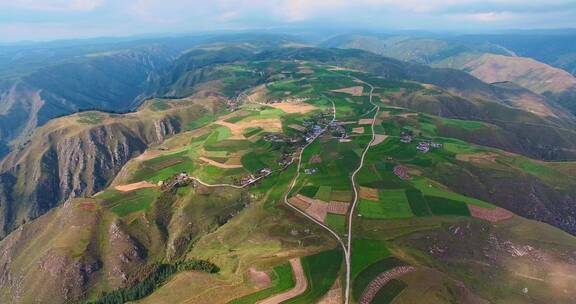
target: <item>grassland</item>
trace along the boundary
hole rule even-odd
[[[295,284],[292,271],[290,264],[286,263],[281,265],[274,267],[271,277],[273,286],[249,295],[230,301],[229,304],[252,304],[276,294],[281,293],[290,289],[293,288]]]

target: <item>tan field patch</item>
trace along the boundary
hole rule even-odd
[[[418,116],[418,114],[416,113],[401,113],[403,114],[398,114],[397,116],[405,118],[414,118]]]
[[[353,133],[362,134],[365,132],[364,127],[356,127],[358,128],[353,128],[352,131]]]
[[[388,137],[388,135],[379,134],[375,134],[374,139],[374,140],[371,144],[371,146],[374,146],[379,144],[385,141]]]
[[[379,118],[384,119],[389,118],[391,114],[390,111],[383,111],[379,116]]]
[[[305,67],[299,67],[298,69],[300,73],[305,74],[313,74],[314,72],[311,68]]]
[[[276,304],[281,303],[300,295],[306,291],[308,284],[301,262],[299,258],[295,258],[290,260],[296,284],[292,289],[283,293],[276,295],[256,303],[260,304]]]
[[[481,163],[494,163],[499,156],[499,154],[491,152],[478,152],[480,153],[476,153],[460,154],[456,155],[456,159],[463,161]]]
[[[243,154],[241,153],[234,153],[233,155],[229,156],[225,163],[227,165],[238,166],[242,167],[241,161]]]
[[[277,103],[267,104],[268,105],[277,109],[279,109],[289,114],[296,113],[304,114],[314,110],[317,109],[315,106],[305,103],[301,101],[295,101],[289,100],[291,101]]]
[[[120,185],[115,187],[116,190],[123,192],[127,192],[144,188],[149,188],[156,187],[156,185],[146,181],[140,181],[142,182],[138,182],[130,184]]]
[[[339,122],[339,125],[344,125],[355,124],[358,122],[354,121],[346,121],[344,122]]]
[[[199,159],[213,166],[225,169],[229,169],[242,168],[242,165],[234,165],[222,163],[209,159],[205,157],[199,157]]]
[[[372,124],[374,120],[370,118],[366,118],[364,119],[360,119],[358,122],[359,125],[370,125]]]
[[[321,200],[311,198],[298,194],[295,196],[309,204],[309,207],[304,210],[307,214],[311,216],[317,220],[323,223],[328,212],[328,203]]]
[[[316,154],[314,155],[312,155],[309,161],[310,164],[314,164],[321,163],[322,161],[321,157],[319,156],[321,155]]]
[[[246,96],[249,103],[256,103],[265,102],[267,98],[266,97],[268,91],[265,85],[261,85],[256,87]]]
[[[335,201],[330,201],[330,203],[328,205],[327,211],[328,213],[345,215],[346,214],[347,214],[349,208],[349,204],[345,202]]]
[[[374,201],[378,201],[379,200],[379,196],[378,189],[365,187],[360,187],[359,196],[360,198]]]
[[[250,268],[249,268],[248,272],[250,279],[254,285],[261,289],[269,287],[271,284],[271,279],[269,275],[265,272],[263,271],[259,271],[252,267]]]
[[[201,303],[226,303],[236,298],[240,295],[248,294],[251,290],[247,289],[244,285],[219,279],[215,276],[210,274],[199,272],[182,272],[173,276],[167,283],[160,287],[152,294],[138,301],[138,303],[147,304],[170,303],[188,304]]]
[[[494,223],[506,220],[512,218],[514,214],[508,210],[498,207],[490,209],[488,208],[484,208],[474,205],[469,204],[468,207],[470,212],[473,217],[483,219]]]
[[[311,204],[304,200],[296,196],[297,197],[292,197],[288,199],[288,202],[295,207],[304,211],[305,210],[310,207]]]
[[[236,123],[230,123],[223,120],[216,121],[216,124],[229,128],[231,132],[231,137],[228,139],[245,139],[243,134],[245,130],[250,127],[259,127],[266,131],[273,132],[280,132],[282,129],[282,124],[279,118],[267,118],[265,119],[255,119],[243,120]]]
[[[340,304],[343,302],[342,295],[342,289],[340,284],[340,280],[337,279],[333,286],[331,288],[326,294],[326,295],[322,297],[318,303],[319,304]]]
[[[330,90],[333,92],[340,93],[346,93],[355,96],[361,96],[363,92],[364,89],[363,86],[356,86],[352,87],[344,88],[334,90]]]
[[[307,129],[303,126],[295,124],[292,124],[288,125],[288,127],[299,131],[303,131],[302,132],[306,130]]]

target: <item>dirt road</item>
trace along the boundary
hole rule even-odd
[[[261,304],[277,304],[293,298],[300,295],[306,291],[308,284],[306,277],[299,258],[295,258],[290,260],[290,262],[293,272],[295,280],[295,286],[290,290],[280,294],[271,297],[256,303]]]

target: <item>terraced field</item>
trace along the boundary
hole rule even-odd
[[[210,71],[219,76],[215,94],[227,100],[226,109],[195,119],[180,132],[129,161],[109,187],[92,197],[102,210],[93,216],[103,221],[92,232],[96,252],[114,252],[114,256],[127,256],[130,263],[105,260],[107,272],[122,269],[133,281],[109,285],[104,280],[95,282],[96,291],[88,296],[91,303],[105,303],[111,298],[150,303],[315,303],[328,294],[344,303],[409,303],[419,296],[418,290],[429,290],[434,298],[457,303],[477,298],[489,302],[524,299],[567,303],[567,295],[550,291],[560,285],[566,288],[575,282],[569,271],[575,268],[568,255],[576,249],[573,238],[551,227],[516,215],[492,195],[496,186],[478,192],[466,182],[512,175],[521,175],[547,185],[570,186],[559,181],[573,176],[573,172],[559,164],[534,160],[518,154],[465,141],[467,135],[493,131],[493,126],[484,122],[444,118],[391,104],[391,98],[428,90],[416,82],[386,79],[362,72],[301,60],[265,60],[218,65]],[[201,261],[218,267],[213,272],[180,267],[184,261]],[[120,287],[124,284],[148,282],[159,276],[158,283],[135,290]],[[149,109],[156,113],[178,105],[154,100]],[[83,123],[98,123],[98,116],[83,115]],[[554,243],[553,250],[543,246],[542,239]],[[533,262],[546,256],[544,267]],[[485,254],[485,248],[493,249],[494,255]],[[114,231],[112,238],[105,231]],[[532,238],[527,233],[542,236]]]

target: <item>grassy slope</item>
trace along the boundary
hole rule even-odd
[[[400,205],[392,216],[387,208],[378,210],[383,215],[377,218],[355,217],[352,262],[354,295],[360,293],[373,277],[389,268],[381,267],[392,255],[402,263],[414,264],[422,272],[428,267],[436,269],[447,285],[433,287],[440,293],[439,298],[450,296],[459,280],[484,299],[499,301],[518,299],[519,283],[501,284],[512,279],[528,284],[529,280],[514,277],[513,270],[531,265],[529,258],[516,259],[493,248],[499,256],[494,261],[482,255],[492,232],[500,239],[523,245],[528,244],[552,258],[552,270],[543,273],[551,278],[574,266],[561,254],[576,247],[574,238],[553,228],[517,217],[505,223],[494,225],[468,217],[461,207],[466,203],[492,208],[491,203],[457,193],[439,181],[438,170],[448,174],[450,169],[443,164],[459,164],[458,155],[489,152],[497,154],[497,165],[505,164],[506,172],[524,171],[550,184],[573,174],[559,165],[546,163],[438,135],[438,125],[445,124],[465,130],[478,130],[486,126],[478,123],[417,116],[417,121],[399,125],[394,121],[410,119],[394,117],[407,111],[389,108],[393,118],[383,118],[377,129],[391,136],[370,150],[358,178],[359,185],[379,189],[382,205],[394,200]],[[98,249],[73,249],[85,242],[63,238],[63,246],[72,248],[73,256],[85,259],[96,253],[102,255],[105,269],[112,269],[117,262],[107,260],[113,255],[109,251],[119,247],[108,244],[110,223],[117,220],[132,240],[146,252],[143,264],[189,258],[206,259],[218,265],[222,271],[214,275],[191,272],[179,273],[140,303],[174,302],[225,303],[239,297],[259,297],[278,292],[286,286],[260,291],[252,285],[246,275],[250,267],[268,271],[294,257],[302,257],[311,288],[292,302],[308,303],[321,297],[341,274],[342,252],[332,249],[337,244],[322,229],[282,206],[280,200],[296,170],[293,164],[287,170],[273,174],[257,185],[241,191],[228,188],[183,188],[170,195],[153,190],[142,190],[121,194],[110,188],[96,197],[105,215],[101,227],[94,232]],[[172,138],[142,157],[131,161],[114,181],[114,185],[146,179],[156,182],[183,168],[193,174],[218,182],[236,176],[238,172],[231,170],[210,171],[198,159],[202,150],[219,151],[213,157],[221,157],[225,153],[244,153],[249,172],[257,168],[253,155],[277,155],[284,147],[274,147],[260,141],[247,145],[230,143],[228,131],[209,123]],[[351,199],[350,174],[358,164],[360,151],[368,144],[369,136],[360,134],[347,143],[330,140],[314,143],[303,155],[303,167],[318,167],[318,174],[301,176],[295,191],[326,200],[336,197]],[[298,74],[296,67],[278,64],[292,72],[292,78],[308,77],[312,90],[289,79],[271,87],[271,95],[282,93],[318,95],[311,102],[320,107],[326,107],[326,96],[332,97],[339,106],[336,114],[340,119],[354,121],[369,108],[366,96],[353,98],[325,91],[353,85],[348,78],[315,66],[312,74]],[[425,154],[415,152],[415,144],[400,144],[397,137],[404,127],[445,144],[444,148]],[[554,295],[555,283],[530,283],[529,290],[536,290],[531,299],[564,301],[563,295]],[[398,163],[408,166],[413,180],[402,181],[391,171]],[[415,294],[411,284],[422,284],[422,280],[409,277],[404,282],[408,284],[397,300]],[[98,277],[91,290],[94,299],[100,291],[114,288]],[[140,265],[122,265],[131,277],[143,276]],[[447,246],[454,255],[429,254],[433,245]],[[489,272],[474,262],[490,263],[504,272]],[[264,110],[263,116],[289,116],[281,112]],[[389,91],[402,84],[382,82],[382,87]],[[310,164],[309,159],[317,153],[323,162]],[[163,111],[167,105],[154,105],[152,112]],[[390,285],[390,292],[379,296],[385,298],[399,290]],[[81,118],[91,123],[98,119],[90,115]],[[330,220],[332,225],[342,226],[340,218]],[[282,123],[291,125],[296,117],[289,117]],[[184,161],[178,158],[185,158],[190,167],[179,167]],[[35,260],[21,258],[22,266]],[[458,227],[466,235],[454,233],[454,227]],[[57,243],[42,239],[43,246]],[[269,164],[275,161],[271,158],[261,160]],[[61,214],[51,219],[57,222]],[[269,69],[273,63],[264,63]]]

